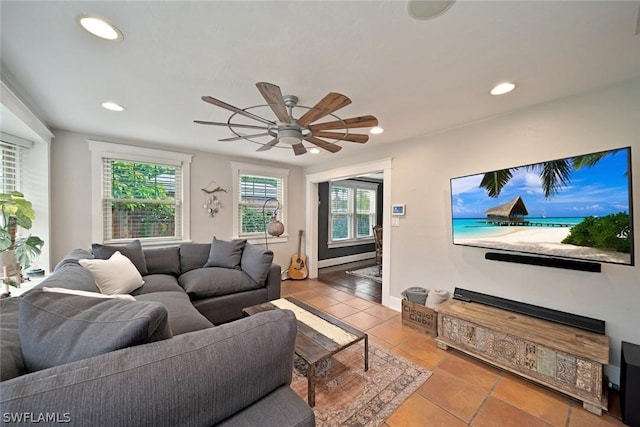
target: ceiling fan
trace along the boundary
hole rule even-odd
[[[379,121],[371,115],[342,119],[333,113],[351,103],[350,99],[344,95],[332,92],[328,94],[313,107],[298,106],[298,97],[291,95],[283,96],[280,87],[271,83],[259,82],[256,86],[275,116],[277,120],[270,120],[248,111],[252,109],[266,106],[260,105],[241,109],[209,96],[203,96],[202,100],[206,102],[233,112],[226,123],[196,120],[194,122],[199,124],[229,127],[235,137],[221,139],[218,141],[234,141],[244,139],[262,145],[257,151],[266,151],[278,145],[292,148],[295,155],[305,154],[309,145],[305,147],[304,142],[308,142],[331,153],[339,151],[342,147],[336,144],[339,140],[365,144],[369,138],[367,134],[354,134],[348,131],[353,128],[376,127]],[[237,122],[236,114],[254,120],[260,124],[249,124]],[[308,110],[298,118],[294,117],[294,108],[300,108]],[[239,132],[246,129],[256,129],[259,133],[246,135]],[[328,116],[336,120],[314,123]],[[253,139],[268,137],[268,142],[258,142]],[[337,132],[328,132],[328,130],[337,130]]]

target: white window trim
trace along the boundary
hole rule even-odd
[[[278,237],[268,236],[268,243],[279,243],[288,242],[289,236],[287,224],[288,210],[288,178],[290,170],[288,169],[254,164],[232,161],[231,164],[233,175],[234,190],[232,195],[233,211],[233,238],[236,239],[242,238],[253,244],[264,244],[264,235],[252,237],[240,236],[240,226],[239,222],[238,209],[240,202],[240,189],[237,187],[241,174],[264,176],[279,178],[283,179],[283,189],[282,196],[283,200],[280,200],[280,221],[284,224],[285,228],[284,234]]]
[[[355,246],[375,243],[375,239],[373,236],[363,237],[354,237],[350,239],[332,240],[332,219],[331,206],[329,206],[328,219],[328,237],[327,248],[335,248]],[[349,180],[335,180],[330,182],[329,189],[329,199],[331,196],[331,188],[332,186],[352,188],[357,191],[357,189],[365,189],[377,191],[379,184],[373,182]],[[353,220],[351,226],[354,227]]]
[[[193,155],[189,154],[147,148],[92,140],[88,140],[88,145],[91,152],[92,164],[92,184],[91,188],[92,200],[92,242],[104,243],[103,216],[103,176],[102,170],[103,158],[107,158],[148,163],[156,163],[182,167],[182,239],[163,238],[149,239],[142,242],[143,246],[162,246],[191,241],[190,234],[190,166]],[[119,238],[118,242],[127,242],[127,240]]]

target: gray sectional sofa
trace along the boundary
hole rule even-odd
[[[315,420],[312,410],[290,387],[297,321],[291,312],[282,309],[242,319],[241,308],[280,297],[280,267],[272,263],[273,253],[241,241],[223,242],[214,240],[211,244],[184,244],[178,247],[142,250],[137,242],[117,248],[94,244],[92,253],[81,249],[72,250],[39,286],[19,297],[0,300],[1,377],[0,394],[3,422],[20,424],[68,422],[73,425],[192,426],[226,425],[231,426],[314,426]],[[144,284],[127,295],[116,298],[98,298],[99,290],[91,272],[80,265],[81,260],[108,259],[116,250],[126,256],[141,274]],[[64,293],[55,287],[95,293],[92,297]]]

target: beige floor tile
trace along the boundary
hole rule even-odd
[[[447,351],[452,355],[442,362],[438,367],[476,386],[483,390],[490,391],[501,377],[501,371],[485,363],[464,355],[456,350],[451,349]]]
[[[400,316],[400,313],[394,310],[381,305],[374,305],[374,306],[364,310],[367,313],[375,316],[384,320],[389,320],[395,317]]]
[[[490,396],[472,421],[471,426],[476,427],[548,427],[549,424],[499,399]]]
[[[377,326],[367,331],[370,335],[374,335],[379,338],[395,346],[408,339],[410,339],[417,333],[406,326],[403,326],[400,320],[396,318],[392,318],[391,320],[384,322]]]
[[[570,427],[623,427],[625,426],[620,419],[615,418],[603,411],[603,415],[599,416],[585,410],[580,402],[572,401],[570,412],[570,421],[568,425]]]
[[[466,424],[430,401],[422,397],[414,392],[386,421],[389,427],[464,427]]]
[[[357,297],[353,297],[350,299],[342,301],[344,303],[360,310],[365,310],[372,307],[376,305],[376,303],[373,303]]]
[[[342,302],[343,301],[349,300],[354,298],[355,297],[351,294],[345,292],[339,291],[337,291],[333,290],[335,291],[329,294],[328,295],[337,300]]]
[[[383,320],[371,315],[364,312],[360,312],[344,317],[342,320],[348,323],[358,329],[363,331],[367,331],[383,322]]]
[[[557,393],[548,390],[542,387],[511,375],[506,375],[499,380],[492,392],[492,396],[496,397],[520,409],[557,427],[564,427],[568,421],[570,399]]]
[[[421,359],[432,366],[436,366],[443,360],[448,357],[448,352],[438,348],[432,338],[416,332],[415,335],[399,344],[396,348],[400,349]]]
[[[433,370],[433,375],[418,390],[419,394],[467,423],[469,423],[487,397],[488,393],[479,389],[473,385],[448,373],[437,368]]]
[[[337,318],[341,319],[345,317],[359,312],[359,310],[355,308],[342,303],[338,303],[324,308],[321,310]]]
[[[339,304],[339,301],[335,300],[329,296],[323,295],[314,298],[308,299],[307,300],[308,303],[317,308],[323,309],[330,306],[337,304]]]

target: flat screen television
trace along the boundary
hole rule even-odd
[[[632,210],[631,147],[626,147],[493,171],[451,179],[451,195],[453,244],[558,258],[628,265],[634,265],[634,244]]]

